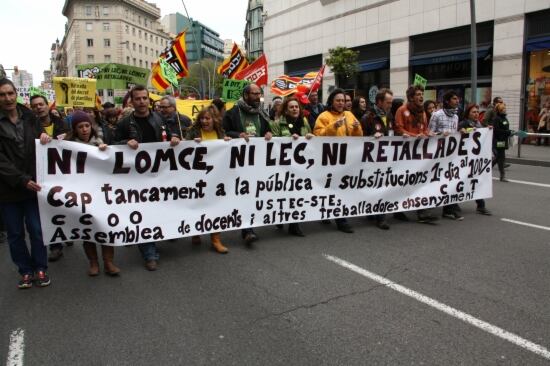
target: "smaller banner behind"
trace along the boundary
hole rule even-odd
[[[76,65],[78,77],[96,79],[97,81],[96,87],[99,89],[110,89],[127,90],[136,85],[147,85],[149,74],[149,70],[133,66],[114,63],[101,63],[97,64],[92,64]]]
[[[143,144],[136,150],[123,146],[109,146],[106,151],[81,143],[57,141],[42,146],[36,139],[37,181],[43,187],[38,196],[44,241],[50,243],[72,240],[86,240],[102,244],[125,245],[267,225],[390,213],[436,207],[492,196],[492,130],[480,129],[470,133],[428,138],[385,137],[378,139],[364,137],[348,138],[339,137],[303,139],[275,138],[268,142],[261,138],[253,138],[246,144],[242,139],[206,141],[201,143],[186,141],[172,148],[168,142]]]
[[[95,107],[96,97],[96,80],[94,79],[69,77],[54,77],[53,79],[56,98],[56,105],[62,107]]]

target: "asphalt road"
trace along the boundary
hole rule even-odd
[[[0,250],[0,363],[7,359],[11,333],[18,329],[24,330],[23,365],[549,365],[550,361],[522,344],[518,345],[374,281],[328,260],[326,255],[337,257],[522,338],[548,350],[550,344],[550,168],[513,165],[508,170],[509,179],[542,183],[549,186],[494,182],[494,198],[486,202],[494,216],[476,215],[474,203],[462,204],[464,222],[443,220],[436,226],[390,221],[391,231],[380,231],[364,218],[349,220],[357,232],[351,235],[338,232],[333,224],[329,226],[313,223],[303,224],[306,239],[295,238],[273,227],[258,228],[261,239],[252,250],[244,248],[237,232],[221,234],[231,253],[224,256],[210,252],[206,236],[201,247],[192,247],[189,239],[161,244],[160,269],[156,272],[146,272],[135,247],[117,249],[115,261],[124,270],[120,278],[87,278],[84,253],[79,245],[65,249],[64,259],[50,265],[52,286],[21,291],[16,288],[18,278],[5,244]],[[503,218],[539,225],[548,230],[505,222]]]

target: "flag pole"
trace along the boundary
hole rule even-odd
[[[198,57],[199,57],[200,45],[198,41],[197,40],[196,32],[194,30],[192,33],[196,48],[197,56]],[[200,70],[201,80],[201,90],[204,98],[204,75],[202,65],[201,66]],[[187,17],[189,22],[191,22],[191,19],[189,15],[185,5],[184,0],[181,0]],[[199,62],[199,59],[197,59],[197,62]]]

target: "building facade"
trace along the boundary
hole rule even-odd
[[[264,47],[263,43],[264,33],[263,29],[265,16],[263,4],[264,0],[249,0],[246,16],[246,23],[244,35],[245,39],[245,47],[247,55],[250,59],[255,59],[264,53]],[[282,1],[277,5],[283,5]],[[287,8],[292,9],[292,7],[285,6]]]
[[[175,35],[186,29],[186,53],[189,64],[194,63],[204,58],[209,58],[215,60],[219,60],[223,59],[224,47],[224,41],[220,38],[218,33],[200,22],[186,17],[179,13],[173,13],[163,17],[161,22],[167,31]]]
[[[14,84],[16,88],[27,88],[34,85],[33,82],[33,75],[25,70],[18,70],[18,72],[12,72],[11,79]]]
[[[171,39],[159,22],[160,10],[156,5],[142,0],[66,0],[62,12],[67,18],[66,31],[61,45],[63,52],[56,52],[57,70],[51,74],[58,75],[77,76],[76,65],[99,63],[118,63],[150,69],[152,64],[169,44]]]
[[[404,97],[405,91],[417,73],[428,80],[424,99],[438,100],[447,89],[454,89],[460,94],[463,104],[471,100],[470,2],[466,0],[448,0],[436,2],[425,0],[298,0],[288,7],[280,0],[264,0],[264,12],[267,16],[264,28],[264,49],[270,60],[269,75],[302,75],[311,71],[317,71],[327,58],[329,49],[344,46],[358,51],[359,72],[356,78],[349,80],[339,80],[339,85],[357,95],[366,96],[372,103],[377,88],[390,87],[398,97]],[[494,96],[501,96],[507,104],[508,115],[513,129],[521,128],[530,129],[534,123],[534,117],[543,102],[550,97],[550,0],[476,0],[478,87],[476,97],[483,109]],[[332,72],[327,67],[323,84],[324,95],[337,84]]]

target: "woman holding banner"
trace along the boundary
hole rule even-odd
[[[291,137],[297,140],[300,136],[304,136],[307,140],[313,137],[312,130],[307,120],[304,115],[301,105],[296,97],[292,96],[285,99],[281,108],[282,113],[280,117],[271,123],[271,127],[272,135],[276,137]],[[302,231],[298,223],[289,224],[289,234],[301,237],[305,236]],[[282,225],[277,225],[278,228],[282,228]]]
[[[107,145],[98,136],[97,132],[92,126],[92,122],[87,113],[78,110],[73,113],[72,130],[68,136],[67,140],[86,144],[96,146],[102,151],[106,149]],[[95,276],[99,275],[99,268],[98,255],[95,243],[84,241],[83,245],[85,253],[89,261],[88,276]],[[107,275],[112,276],[116,276],[120,274],[120,269],[114,265],[113,261],[114,255],[114,246],[102,245],[101,246],[102,255],[104,263],[104,270]]]
[[[194,123],[192,125],[187,131],[186,140],[193,140],[198,143],[204,140],[210,140],[223,139],[226,141],[232,140],[230,137],[226,136],[221,126],[221,119],[218,110],[214,105],[210,105],[199,112]],[[225,254],[229,251],[222,243],[220,239],[220,233],[211,233],[211,242],[213,250],[221,254]],[[200,236],[192,236],[192,243],[195,245],[201,245],[201,240]]]
[[[315,123],[314,134],[317,136],[339,136],[343,137],[348,136],[363,136],[363,132],[360,123],[350,111],[345,110],[346,94],[344,90],[337,88],[328,96],[327,103],[327,109],[319,115]],[[336,218],[337,229],[346,233],[354,233],[346,218]]]

